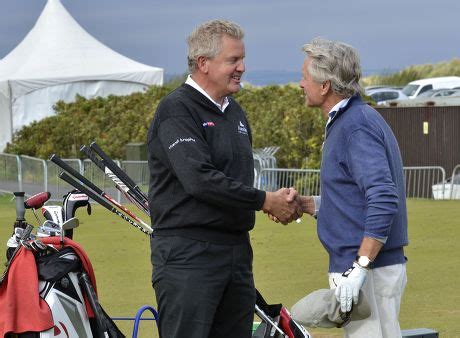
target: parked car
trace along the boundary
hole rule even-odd
[[[456,76],[451,76],[447,77],[440,77],[423,79],[411,82],[403,88],[403,92],[409,99],[413,99],[417,97],[421,94],[427,91],[434,89],[451,89],[460,86],[460,77]]]
[[[434,199],[460,199],[460,173],[455,175],[453,181],[452,185],[452,177],[443,182],[441,182],[432,186],[432,190]]]
[[[389,100],[393,100],[397,99],[402,100],[407,99],[407,96],[401,91],[402,90],[385,87],[387,88],[380,88],[369,90],[367,91],[366,95],[370,96],[376,103],[381,104]]]
[[[364,88],[366,95],[368,92],[369,91],[382,88],[388,88],[388,86],[384,85],[371,85],[373,86],[368,86]]]
[[[417,98],[439,97],[452,96],[460,96],[460,89],[433,89],[425,92],[419,95]]]

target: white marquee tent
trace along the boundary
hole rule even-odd
[[[149,66],[136,62],[114,51],[95,39],[78,24],[58,0],[49,0],[33,28],[18,46],[0,61],[0,151],[11,141],[13,132],[23,126],[32,122],[54,114],[52,107],[59,99],[71,103],[77,94],[89,98],[97,96],[118,95],[126,95],[138,91],[143,91],[149,85],[161,85],[163,81],[163,69]]]

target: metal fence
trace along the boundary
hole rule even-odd
[[[60,170],[53,162],[26,156],[20,156],[0,153],[0,191],[6,192],[25,191],[28,196],[43,191],[51,192],[52,200],[60,201],[63,195],[73,188],[58,177]],[[277,165],[273,155],[277,149],[273,147],[255,152],[254,159],[255,165],[259,165],[255,173],[254,187],[268,191],[274,191],[282,187],[294,187],[303,195],[320,195],[320,172],[316,169],[287,169],[266,167],[270,165]],[[408,198],[460,199],[460,164],[453,169],[451,178],[447,180],[445,170],[441,167],[434,166],[426,167],[405,167],[404,171],[406,194]],[[119,202],[126,203],[123,196],[114,186],[113,182],[98,168],[90,160],[64,159],[66,163],[79,172]],[[147,161],[115,161],[145,192],[148,190],[149,172]]]
[[[446,183],[446,177],[445,170],[441,167],[434,166],[428,167],[404,167],[406,197],[411,198],[460,199],[460,164],[455,168],[459,173],[457,177],[450,183]],[[313,169],[291,169],[270,168],[266,169],[262,169],[259,174],[256,186],[257,188],[268,191],[275,191],[282,187],[294,187],[301,195],[320,195],[320,171]],[[452,177],[456,175],[455,169]]]
[[[49,191],[51,194],[51,201],[61,201],[63,195],[74,188],[64,181],[59,178],[59,173],[63,170],[52,162],[27,156],[22,156],[0,153],[0,192],[6,192],[25,191],[27,196],[30,196],[43,191]],[[119,202],[126,203],[124,196],[116,189],[112,181],[93,163],[89,160],[69,159],[63,159],[63,161],[103,190],[106,193]],[[147,189],[148,185],[148,167],[146,161],[115,161],[141,188]]]
[[[453,170],[452,175],[449,182],[446,185],[445,195],[449,197],[449,199],[460,199],[460,164],[456,166],[455,166]]]
[[[280,147],[278,146],[272,146],[253,150],[254,166],[254,186],[256,186],[261,169],[272,168],[277,168],[277,162],[275,156],[274,156]]]
[[[269,168],[267,169],[262,169],[259,174],[256,188],[267,191],[275,191],[283,187],[293,187],[302,195],[320,195],[320,171],[317,169],[291,169]]]
[[[432,166],[430,167],[404,167],[404,171],[406,191],[406,196],[410,198],[426,198],[445,199],[446,175],[444,168],[437,166]]]

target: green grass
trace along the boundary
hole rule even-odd
[[[408,200],[410,244],[405,252],[409,259],[407,266],[408,283],[402,304],[400,319],[402,329],[425,327],[437,329],[442,337],[460,337],[460,294],[456,284],[460,260],[457,250],[460,233],[460,201]],[[140,306],[147,304],[155,305],[155,299],[150,280],[151,271],[149,242],[147,236],[101,207],[94,207],[92,216],[88,216],[82,208],[77,211],[77,216],[80,220],[80,227],[75,230],[74,238],[83,245],[92,261],[96,273],[99,297],[103,306],[112,317],[133,317]],[[284,226],[270,222],[261,212],[257,219],[256,228],[251,233],[254,250],[254,269],[256,285],[269,303],[281,302],[289,308],[299,299],[315,289],[327,287],[327,257],[317,238],[315,222],[310,217],[304,217],[301,223]],[[11,196],[0,196],[0,244],[5,244],[10,235],[15,217],[14,204]],[[142,322],[139,337],[157,337],[150,322]],[[318,337],[340,337],[342,332],[338,329],[328,330],[310,330]],[[120,321],[116,324],[129,336],[132,331],[132,322]],[[26,217],[32,224],[36,225],[33,215],[28,210]],[[0,261],[5,262],[3,253]]]

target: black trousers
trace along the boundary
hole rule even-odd
[[[252,249],[248,240],[245,244],[229,245],[216,244],[175,236],[156,236],[151,239],[151,258],[153,266],[152,283],[157,299],[159,318],[159,332],[161,338],[248,338],[252,336],[252,326],[256,297],[252,269]]]

